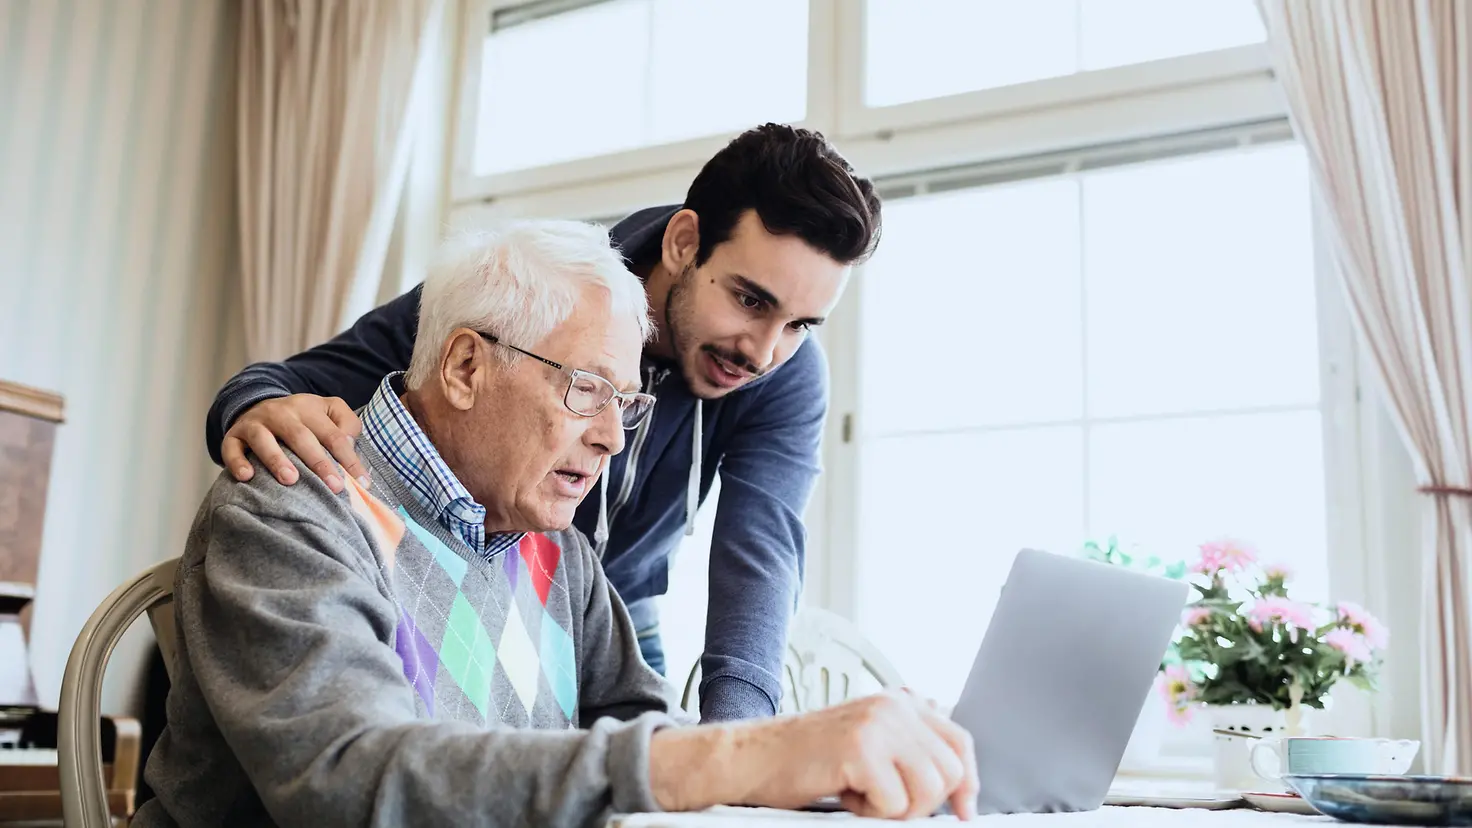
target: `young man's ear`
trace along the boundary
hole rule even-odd
[[[699,217],[692,209],[681,209],[667,223],[662,244],[662,264],[671,274],[679,274],[695,261],[699,246]]]

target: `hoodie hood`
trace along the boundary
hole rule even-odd
[[[629,215],[610,229],[611,243],[622,255],[629,268],[636,273],[645,271],[659,260],[664,232],[671,218],[681,209],[681,205],[665,205],[641,209]],[[704,401],[696,397],[694,405],[694,426],[692,438],[692,459],[686,485],[684,536],[694,535],[694,523],[699,504],[703,462],[704,418]],[[599,515],[594,535],[595,549],[601,559],[605,550],[610,530],[608,487],[609,473],[601,475]],[[646,357],[644,361],[648,377],[644,390],[652,394],[654,374],[661,368],[673,372],[679,383],[688,389],[679,366]],[[637,452],[644,430],[650,427],[655,417],[652,411],[636,433],[629,450]],[[769,380],[780,366],[731,393],[740,394]],[[626,498],[617,498],[613,509],[617,510]],[[626,475],[638,470],[628,465]],[[655,320],[657,326],[663,320]]]

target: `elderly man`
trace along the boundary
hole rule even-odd
[[[297,462],[302,480],[289,488],[263,472],[242,483],[222,474],[198,513],[180,568],[176,604],[181,641],[165,731],[149,761],[147,779],[158,795],[137,814],[138,825],[274,824],[347,825],[590,824],[615,811],[697,809],[723,803],[791,807],[834,794],[859,813],[906,817],[928,813],[947,799],[964,816],[972,811],[976,779],[967,734],[906,694],[870,698],[806,716],[696,728],[670,707],[671,689],[641,658],[633,624],[586,539],[571,525],[576,508],[655,402],[639,390],[639,354],[650,329],[645,294],[600,229],[571,222],[515,224],[459,247],[425,282],[415,349],[407,375],[390,374],[361,413],[364,429],[355,448],[373,472],[367,487],[351,479],[338,494]]]

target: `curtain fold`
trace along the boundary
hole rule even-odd
[[[1468,582],[1472,544],[1472,426],[1468,411],[1472,386],[1472,127],[1472,4],[1456,0],[1259,0],[1278,77],[1287,96],[1292,121],[1309,154],[1316,190],[1332,231],[1336,265],[1364,351],[1369,356],[1417,469],[1423,501],[1423,597],[1421,627],[1423,761],[1429,773],[1472,774],[1472,606]]]
[[[375,296],[404,183],[410,147],[415,137],[414,93],[424,88],[426,42],[437,31],[445,0],[395,0],[381,3],[352,0],[251,0],[242,4],[239,59],[238,131],[239,224],[247,360],[279,360],[338,333],[355,295]]]

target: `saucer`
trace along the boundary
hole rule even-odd
[[[1270,812],[1317,816],[1321,813],[1301,796],[1291,793],[1256,792],[1244,792],[1240,795],[1248,804],[1260,810]]]
[[[1322,813],[1345,821],[1387,824],[1472,826],[1472,780],[1454,777],[1327,774],[1303,774],[1284,777],[1302,796]]]

